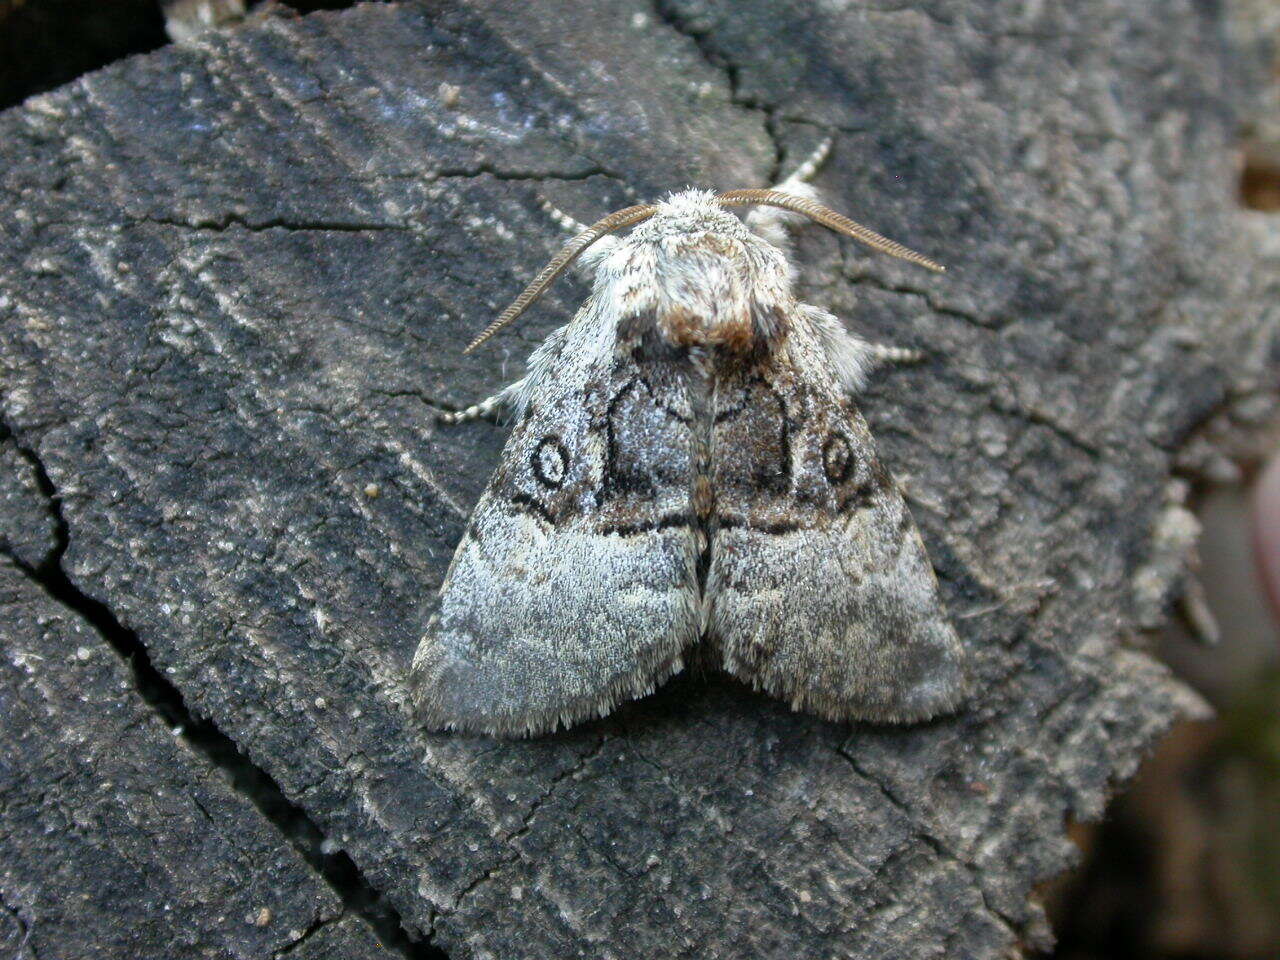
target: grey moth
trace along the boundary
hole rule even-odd
[[[894,256],[940,271],[932,261],[826,208],[809,182],[825,155],[825,146],[773,189],[714,193],[691,189],[617,212],[588,227],[550,210],[576,236],[468,350],[517,317],[574,260],[593,278],[593,291],[576,315],[535,349],[523,378],[446,422],[506,411],[514,425],[499,465],[475,510],[444,581],[436,611],[415,654],[409,682],[413,705],[427,727],[509,736],[540,734],[607,713],[623,700],[644,695],[685,666],[695,648],[736,678],[825,718],[915,722],[954,709],[965,692],[963,651],[940,600],[936,577],[899,486],[882,464],[855,398],[876,364],[911,359],[912,352],[870,343],[852,334],[830,313],[795,299],[788,230],[810,219]],[[731,210],[753,206],[744,221]]]

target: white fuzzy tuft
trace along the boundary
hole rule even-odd
[[[834,315],[818,307],[803,305],[799,308],[813,326],[823,350],[840,385],[851,395],[857,394],[865,387],[868,375],[876,363],[875,351],[870,343],[848,331]]]

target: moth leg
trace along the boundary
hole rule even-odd
[[[833,142],[832,138],[828,137],[821,142],[804,162],[784,180],[777,184],[773,189],[786,191],[788,185],[795,183],[809,183],[821,167],[829,155]]]
[[[876,369],[885,365],[916,363],[924,359],[924,354],[917,350],[869,341],[848,330],[833,314],[818,307],[802,304],[798,310],[813,331],[816,345],[822,350],[837,381],[848,394],[855,395],[865,387],[869,375]]]
[[[886,344],[871,342],[866,342],[866,349],[869,361],[876,366],[885,365],[908,364],[918,363],[924,360],[925,356],[923,351]]]
[[[464,409],[440,414],[437,421],[448,425],[505,413],[513,414],[513,419],[519,419],[527,410],[531,395],[547,380],[564,350],[570,324],[555,329],[530,356],[526,375],[503,388],[493,395]]]
[[[787,253],[790,260],[791,239],[788,231],[810,222],[804,215],[774,207],[757,206],[745,218],[746,225],[758,236]],[[832,140],[828,137],[788,176],[770,189],[817,201],[821,199],[819,193],[810,183],[830,153]]]
[[[539,203],[544,212],[563,230],[571,235],[575,235],[584,232],[588,229],[588,225],[581,222],[572,217],[545,199],[540,198]]]
[[[849,333],[843,343],[828,341],[829,356],[835,363],[838,378],[850,395],[856,395],[864,388],[868,378],[880,368],[888,366],[921,363],[925,358],[923,351],[886,344],[871,342]]]
[[[483,418],[498,414],[510,406],[516,396],[525,385],[525,379],[522,378],[489,397],[464,409],[440,414],[437,419],[442,424],[455,424]]]
[[[615,236],[606,236],[597,241],[578,258],[571,267],[581,279],[589,281],[594,280],[597,264],[619,243]],[[577,220],[546,200],[540,198],[539,203],[545,213],[564,231],[572,236],[576,236],[588,230],[589,226]]]

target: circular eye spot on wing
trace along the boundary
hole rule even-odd
[[[569,467],[569,455],[567,450],[556,436],[546,436],[536,445],[531,458],[531,466],[536,479],[545,486],[552,489],[560,488],[567,476]]]
[[[822,458],[825,475],[831,484],[839,484],[848,478],[853,467],[854,459],[852,448],[847,438],[837,433],[832,433],[827,438],[822,447]]]

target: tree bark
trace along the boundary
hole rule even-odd
[[[1225,13],[1210,4],[851,4],[607,0],[570,15],[561,3],[437,2],[288,17],[277,13],[113,66],[0,115],[0,410],[5,426],[0,530],[11,562],[0,585],[6,667],[0,837],[0,915],[37,957],[76,956],[92,934],[100,957],[145,955],[112,933],[135,921],[162,956],[197,929],[209,956],[267,956],[328,917],[314,956],[595,957],[997,958],[1052,941],[1031,891],[1074,861],[1065,823],[1096,816],[1163,729],[1201,703],[1140,648],[1137,630],[1178,596],[1189,536],[1170,484],[1178,451],[1211,415],[1273,393],[1277,359],[1274,223],[1236,209],[1234,157],[1238,120],[1263,82],[1261,52],[1229,35]],[[935,278],[814,229],[798,242],[801,293],[869,337],[924,350],[926,363],[880,373],[862,403],[887,464],[903,481],[974,667],[978,694],[959,715],[906,728],[824,723],[714,675],[685,676],[600,722],[525,743],[422,733],[407,716],[403,680],[446,566],[505,437],[497,425],[437,426],[437,411],[475,401],[517,376],[531,347],[585,296],[582,284],[563,280],[528,318],[472,357],[460,351],[560,245],[539,197],[584,220],[690,182],[722,189],[766,185],[829,134],[836,146],[817,183],[832,206],[950,266]],[[351,858],[359,879],[420,944],[380,947],[266,814],[212,774],[218,764],[266,776],[270,793]],[[228,761],[172,741],[106,652],[113,643],[173,686],[159,700],[192,714],[244,754]],[[107,872],[57,870],[118,839],[131,885],[118,889]],[[245,928],[263,885],[284,887],[269,926]],[[132,809],[170,783],[174,809]]]

